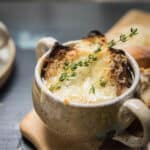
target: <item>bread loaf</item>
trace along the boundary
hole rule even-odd
[[[150,48],[149,47],[139,46],[131,46],[133,47],[128,47],[124,49],[126,50],[135,58],[138,63],[140,67],[145,68],[150,68]]]

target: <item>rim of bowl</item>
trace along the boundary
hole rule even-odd
[[[134,77],[135,76],[132,84],[130,88],[121,95],[111,100],[106,101],[106,102],[88,103],[70,102],[67,105],[75,107],[100,107],[111,105],[116,103],[120,101],[123,101],[126,96],[127,99],[127,96],[131,94],[136,88],[139,82],[140,78],[140,72],[139,67],[137,63],[133,57],[126,51],[124,51],[126,55],[127,56],[134,73]],[[41,88],[42,92],[44,91],[46,95],[47,95],[53,99],[53,100],[61,103],[64,104],[63,100],[56,96],[49,90],[48,89],[44,84],[40,75],[41,69],[43,65],[44,60],[47,56],[47,55],[51,53],[51,47],[47,52],[40,57],[36,65],[34,73],[36,84]],[[80,40],[75,40],[77,41],[70,41],[63,44],[63,45],[67,45],[75,43],[79,41]]]

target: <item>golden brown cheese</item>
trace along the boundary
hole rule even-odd
[[[57,96],[64,101],[70,102],[89,103],[95,103],[102,102],[113,99],[121,94],[127,89],[129,88],[132,82],[131,69],[126,56],[123,51],[110,48],[108,48],[106,39],[103,35],[96,31],[94,31],[87,37],[82,39],[76,43],[65,46],[56,43],[52,50],[52,51],[48,58],[47,58],[43,67],[42,75],[45,83],[48,88]],[[70,74],[74,73],[73,76],[65,77],[67,79],[60,81],[62,74],[67,72],[63,69],[67,61],[72,68],[72,64],[79,64],[73,71],[71,69],[66,73]],[[55,90],[52,90],[52,87],[57,87],[59,83],[59,88],[55,88]],[[85,63],[88,59],[88,64]]]

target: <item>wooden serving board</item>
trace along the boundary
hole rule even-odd
[[[57,140],[56,140],[55,136],[51,135],[46,127],[34,111],[31,111],[30,113],[25,116],[20,125],[20,130],[23,136],[27,138],[38,150],[56,150],[53,148],[54,142],[56,145]],[[107,32],[107,36],[111,36],[117,34],[121,31],[121,29],[127,26],[134,24],[139,24],[143,26],[150,26],[150,14],[148,13],[136,10],[132,10],[128,12]],[[130,148],[126,147],[123,145],[119,143],[111,141],[104,141],[106,142],[102,143],[99,149],[102,150],[111,150],[115,149],[126,150],[130,150]],[[62,147],[59,146],[59,142],[57,145],[58,145],[57,150],[62,150]],[[150,150],[150,143],[148,148],[148,145],[146,149],[148,150],[149,149]],[[74,148],[77,145],[73,145]],[[76,150],[81,150],[77,148],[76,148]]]

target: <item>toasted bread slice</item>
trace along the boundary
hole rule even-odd
[[[68,45],[63,45],[56,43],[52,50],[52,51],[45,61],[45,63],[43,67],[42,76],[47,87],[56,95],[66,102],[70,101],[84,103],[97,103],[97,102],[110,100],[120,95],[129,88],[132,82],[132,70],[125,54],[122,50],[117,50],[112,48],[108,48],[108,45],[105,37],[101,33],[97,31],[93,31],[86,37],[76,42],[71,43]]]

